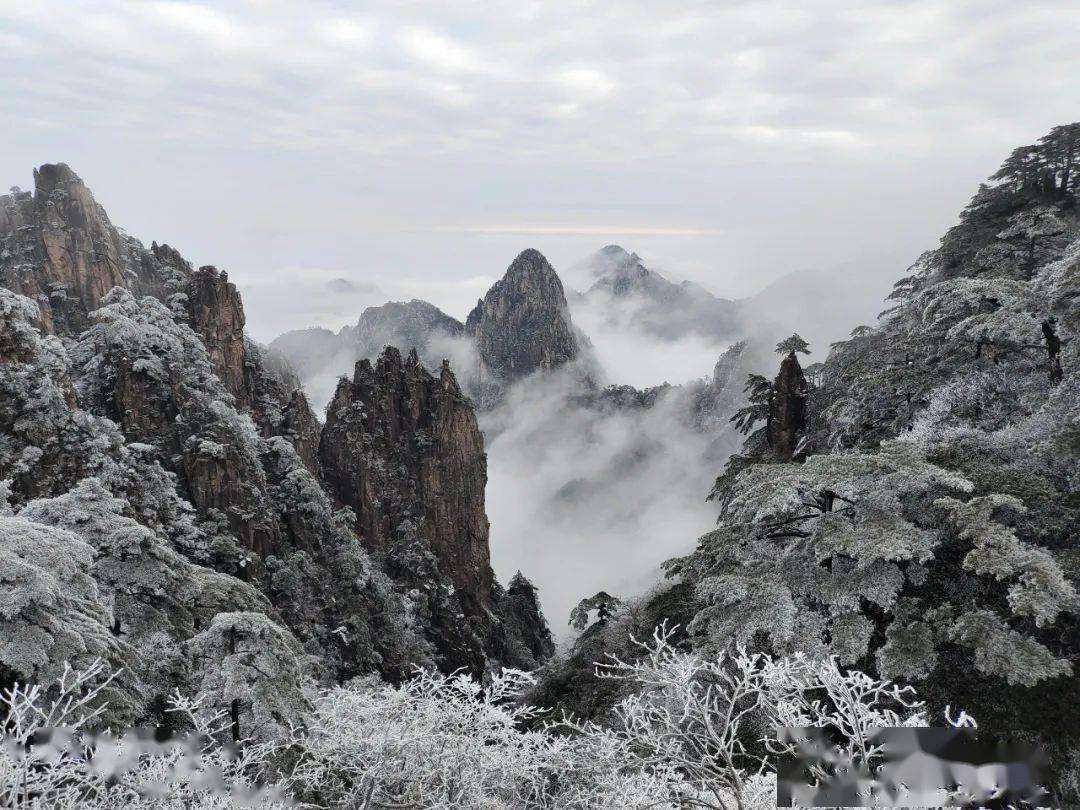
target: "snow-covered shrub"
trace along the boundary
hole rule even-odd
[[[101,734],[100,694],[108,674],[100,662],[79,673],[66,669],[53,689],[18,686],[0,696],[9,731],[9,744],[0,748],[0,800],[35,793],[40,807],[268,807],[299,802],[305,807],[524,808],[714,808],[718,810],[761,810],[775,806],[775,753],[790,753],[791,745],[778,738],[777,727],[816,727],[835,735],[846,758],[872,768],[880,752],[870,740],[870,730],[885,726],[926,726],[929,718],[910,690],[838,668],[835,662],[798,656],[784,659],[738,652],[709,659],[673,648],[671,630],[659,628],[634,661],[613,660],[600,666],[604,676],[632,687],[608,724],[550,719],[545,710],[522,704],[518,697],[533,677],[508,670],[482,685],[464,674],[447,675],[421,669],[406,683],[392,686],[369,676],[320,693],[289,727],[278,726],[270,739],[230,744],[233,721],[227,706],[216,711],[211,701],[172,695],[168,706],[195,735],[156,745],[144,733]],[[246,673],[273,664],[264,657],[244,664]],[[66,729],[46,735],[47,727]]]
[[[518,731],[518,724],[537,715],[534,709],[514,705],[512,700],[530,679],[521,672],[503,672],[484,687],[462,672],[451,676],[423,670],[402,686],[357,682],[325,692],[317,702],[306,732],[296,739],[303,753],[294,776],[305,793],[313,795],[321,806],[378,806],[388,804],[427,807],[485,807],[518,806],[531,799],[538,802],[544,794],[548,756],[561,743],[542,731]]]
[[[794,753],[796,745],[777,736],[779,728],[814,728],[827,738],[838,741],[837,761],[870,770],[880,761],[881,748],[870,740],[872,728],[930,726],[928,715],[911,688],[876,679],[859,671],[840,669],[835,658],[813,658],[801,654],[778,658],[739,650],[709,658],[676,649],[671,642],[675,629],[661,626],[648,642],[636,642],[640,656],[629,661],[616,658],[599,666],[602,677],[633,683],[634,691],[616,706],[612,723],[564,721],[562,725],[589,740],[606,737],[622,751],[623,769],[678,775],[667,784],[674,805],[722,808],[761,808],[774,806],[776,755]]]
[[[0,712],[4,720],[4,743],[0,747],[0,806],[66,810],[124,810],[131,808],[180,810],[242,807],[249,808],[282,808],[289,805],[282,786],[261,784],[276,746],[248,741],[242,746],[222,746],[216,741],[228,720],[224,712],[207,712],[199,703],[175,694],[169,701],[169,711],[177,715],[177,724],[189,729],[188,735],[160,742],[150,729],[136,729],[114,734],[100,727],[113,677],[100,660],[77,672],[66,666],[53,685],[16,685],[0,692]]]

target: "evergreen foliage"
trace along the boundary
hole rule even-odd
[[[589,626],[591,614],[595,611],[596,615],[596,623],[601,624],[606,623],[616,609],[622,604],[620,600],[603,591],[601,591],[591,597],[582,599],[571,612],[569,624],[578,631],[584,630]]]
[[[1080,219],[1076,207],[1075,124],[1056,129],[1037,146],[1017,151],[975,197],[937,250],[923,254],[896,286],[877,326],[857,328],[809,377],[804,463],[778,463],[767,455],[755,424],[768,417],[771,386],[766,375],[749,378],[748,404],[733,417],[748,438],[741,456],[733,457],[710,495],[722,509],[716,530],[702,537],[694,553],[668,563],[668,572],[694,593],[689,643],[705,650],[741,643],[783,654],[834,655],[843,664],[920,684],[940,706],[960,695],[978,712],[1050,744],[1060,762],[1078,744],[1077,683],[1073,668],[1080,646],[1076,584],[1080,568],[1071,540],[1080,530],[1080,444],[1076,427],[1080,412]]]
[[[781,341],[776,345],[775,352],[782,355],[793,352],[810,355],[809,343],[806,341],[796,332]]]

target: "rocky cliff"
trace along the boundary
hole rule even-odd
[[[318,452],[329,488],[340,502],[354,510],[362,540],[372,550],[384,549],[395,541],[406,523],[427,539],[441,566],[447,571],[472,614],[490,606],[490,592],[493,579],[489,561],[488,523],[484,508],[484,491],[487,475],[483,439],[470,404],[462,395],[452,371],[445,363],[436,378],[421,365],[415,350],[403,359],[398,349],[389,346],[373,365],[365,359],[357,363],[352,380],[342,380],[330,405]]]
[[[483,501],[488,469],[483,440],[470,402],[464,397],[448,364],[444,362],[437,376],[427,372],[414,349],[404,358],[395,347],[387,347],[374,364],[366,359],[357,362],[352,379],[341,379],[329,408],[319,447],[319,458],[326,483],[337,500],[354,511],[357,531],[366,548],[387,561],[387,570],[404,585],[421,593],[431,622],[431,639],[443,661],[482,670],[486,654],[523,666],[544,656],[546,625],[530,616],[537,608],[515,595],[510,599],[498,589],[489,563],[488,524]],[[532,637],[515,645],[507,640],[517,626],[531,628]]]
[[[191,324],[202,340],[218,377],[242,406],[250,406],[252,393],[245,375],[246,351],[244,329],[246,321],[241,298],[235,286],[228,281],[228,275],[211,266],[204,266],[194,273],[186,286],[187,308],[191,318]]]
[[[34,189],[33,193],[16,191],[0,198],[0,231],[3,235],[3,273],[0,278],[5,286],[36,301],[41,309],[41,326],[48,331],[67,332],[85,327],[88,313],[113,286],[127,286],[130,279],[124,273],[121,238],[85,185],[65,164],[47,164],[34,171]]]
[[[466,332],[475,337],[479,356],[485,370],[495,381],[508,383],[539,370],[549,371],[576,359],[582,354],[581,337],[572,324],[562,283],[547,259],[535,249],[524,250],[512,263],[503,278],[494,285],[468,316],[465,326]]]

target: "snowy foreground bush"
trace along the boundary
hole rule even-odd
[[[870,741],[870,729],[885,726],[927,726],[928,718],[909,690],[803,657],[782,659],[739,653],[708,661],[673,649],[668,631],[659,628],[651,641],[640,644],[641,659],[600,665],[602,676],[632,681],[635,691],[618,705],[606,725],[553,718],[516,700],[533,680],[526,674],[508,670],[483,687],[466,676],[421,672],[400,687],[363,679],[314,695],[312,712],[282,738],[263,743],[231,744],[229,715],[203,711],[198,700],[175,695],[169,707],[183,732],[160,743],[149,730],[112,734],[95,726],[111,677],[99,663],[80,673],[67,669],[56,684],[13,687],[1,696],[7,738],[0,754],[0,806],[115,808],[164,807],[507,808],[511,807],[608,808],[706,807],[744,810],[774,806],[775,776],[770,765],[783,747],[776,740],[776,727],[823,727],[840,736],[851,761],[871,768],[882,752]]]

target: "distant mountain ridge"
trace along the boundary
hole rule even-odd
[[[271,341],[270,346],[298,369],[305,380],[335,372],[344,373],[358,360],[375,358],[389,345],[405,353],[415,350],[425,367],[438,368],[446,357],[454,356],[463,387],[482,404],[496,402],[503,387],[536,371],[550,371],[581,359],[588,359],[589,339],[573,324],[561,280],[546,258],[536,249],[526,249],[509,266],[503,277],[479,300],[464,324],[428,302],[417,299],[365,308],[355,325],[347,326],[336,333],[318,327],[288,332]]]
[[[388,344],[407,351],[416,349],[425,366],[437,369],[445,355],[433,346],[440,337],[453,338],[464,334],[464,325],[432,304],[416,298],[406,302],[393,302],[365,308],[355,324],[344,327],[336,333],[320,327],[315,327],[287,332],[274,339],[268,346],[285,357],[308,378],[329,371],[347,372],[356,361],[363,359],[374,360]]]
[[[732,339],[738,332],[738,303],[717,297],[701,286],[688,281],[674,283],[658,272],[647,267],[639,256],[617,245],[607,245],[585,261],[595,281],[582,296],[588,301],[601,302],[607,297],[635,305],[633,324],[642,331],[670,341],[691,334],[723,341]]]

